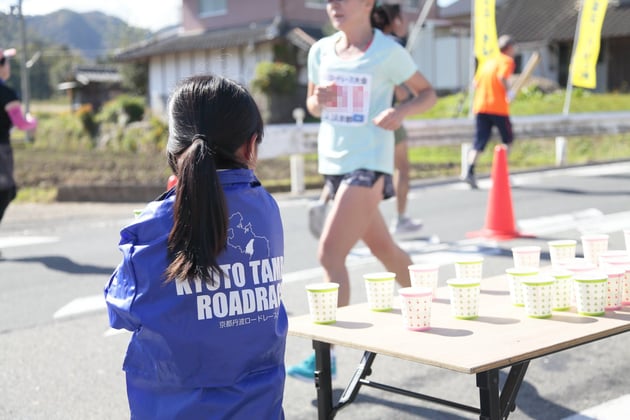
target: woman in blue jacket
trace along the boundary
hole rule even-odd
[[[238,84],[217,76],[195,76],[182,81],[172,95],[169,106],[169,139],[167,147],[168,162],[178,179],[177,185],[146,207],[136,220],[122,230],[120,243],[123,259],[104,290],[111,326],[133,331],[124,362],[131,419],[283,419],[282,401],[285,377],[284,358],[287,328],[287,316],[281,298],[282,267],[284,254],[283,233],[278,205],[254,175],[258,147],[263,135],[263,124],[258,108],[249,93]]]

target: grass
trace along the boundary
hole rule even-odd
[[[73,151],[54,148],[39,148],[19,141],[23,136],[21,132],[14,131],[16,178],[21,186],[16,200],[24,202],[54,202],[58,186],[70,184],[99,185],[137,184],[166,185],[168,170],[163,153],[124,153],[99,150]],[[567,164],[572,165],[630,159],[630,132],[616,135],[591,137],[570,137],[567,142]],[[461,147],[457,144],[444,146],[410,147],[409,154],[412,179],[421,179],[459,176],[461,168]],[[514,171],[555,166],[555,144],[553,138],[516,141],[509,157],[510,170]],[[580,90],[574,90],[570,109],[572,113],[589,112],[624,111],[630,110],[630,94],[595,94]],[[566,94],[561,92],[544,95],[536,91],[523,91],[512,105],[512,116],[548,114],[561,114]],[[290,163],[287,157],[259,161],[257,172],[266,187],[272,191],[288,191],[290,187]],[[415,118],[450,118],[467,116],[468,99],[461,93],[440,98],[434,108]],[[305,182],[308,188],[320,188],[323,178],[317,172],[317,154],[305,155]],[[477,173],[490,173],[493,155],[491,151],[498,140],[496,133],[484,154],[479,157]],[[59,103],[35,103],[32,109],[38,117],[51,117],[50,110],[56,107],[63,108]],[[461,142],[473,140],[464,138]]]

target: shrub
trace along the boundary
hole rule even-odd
[[[79,119],[84,129],[90,136],[94,137],[98,131],[98,127],[93,110],[92,105],[88,104],[84,104],[79,107],[75,112],[75,114]]]
[[[265,94],[293,94],[297,86],[297,75],[296,68],[290,64],[279,62],[260,62],[256,67],[255,72],[255,76],[252,82],[252,88],[255,90]]]
[[[97,122],[101,123],[105,122],[116,123],[121,123],[122,120],[123,125],[142,120],[145,112],[145,101],[143,98],[126,95],[121,95],[107,102],[97,116]]]

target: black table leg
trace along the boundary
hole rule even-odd
[[[313,340],[313,349],[315,350],[316,366],[314,374],[315,385],[317,392],[318,420],[331,420],[334,416],[333,410],[332,387],[331,368],[330,345],[331,344]]]
[[[477,374],[477,385],[479,389],[480,397],[480,420],[492,420],[507,419],[510,412],[514,411],[515,407],[515,401],[529,364],[529,360],[516,364],[511,367],[505,383],[500,392],[499,387],[499,369],[493,369],[483,372]]]

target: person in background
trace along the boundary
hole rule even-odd
[[[234,82],[218,76],[192,76],[180,82],[169,100],[169,137],[167,145],[168,162],[178,180],[176,185],[144,209],[131,224],[122,229],[119,247],[124,257],[104,289],[110,324],[114,328],[133,331],[122,368],[126,373],[128,400],[132,419],[284,419],[282,406],[285,378],[284,359],[288,321],[281,294],[284,236],[278,205],[254,175],[258,146],[263,136],[263,122],[258,108],[246,89]]]
[[[473,101],[473,111],[476,117],[476,129],[473,147],[469,152],[467,159],[468,166],[466,175],[462,180],[467,183],[473,190],[478,188],[475,175],[475,165],[479,156],[484,150],[491,136],[492,127],[496,126],[500,134],[503,143],[507,146],[508,150],[514,139],[510,117],[509,104],[512,100],[508,96],[509,89],[508,80],[514,72],[515,66],[514,58],[515,51],[513,39],[508,35],[502,35],[498,41],[500,52],[496,57],[490,58],[483,63],[475,76],[474,83],[475,89]]]
[[[11,202],[17,196],[17,185],[14,178],[14,162],[10,134],[11,128],[15,127],[21,130],[28,131],[33,131],[37,126],[37,120],[29,114],[24,116],[21,103],[15,91],[10,87],[6,85],[6,81],[10,78],[11,72],[10,57],[15,56],[16,50],[14,49],[0,50],[0,165],[0,221],[2,220],[5,212]]]
[[[407,51],[395,41],[372,27],[370,18],[374,7],[374,0],[334,0],[327,2],[326,10],[331,23],[338,32],[316,42],[309,51],[308,68],[307,109],[313,115],[321,118],[318,139],[318,171],[325,176],[325,187],[332,199],[332,206],[324,222],[317,255],[324,270],[324,281],[339,283],[338,306],[347,306],[350,301],[350,280],[345,261],[354,245],[361,239],[374,255],[390,271],[395,273],[400,286],[410,285],[408,267],[413,261],[394,241],[379,209],[379,202],[394,195],[392,176],[394,164],[394,131],[400,127],[405,117],[426,111],[436,103],[436,95],[431,85],[419,72],[415,63]],[[289,376],[312,381],[314,376],[315,359],[313,353],[302,362],[287,369]],[[406,101],[392,106],[394,87],[403,83],[409,88],[412,97]],[[336,371],[336,361],[333,354],[331,367],[333,376]]]
[[[393,176],[394,186],[396,193],[396,203],[397,215],[390,225],[390,230],[393,234],[415,232],[422,228],[422,221],[410,218],[406,215],[410,176],[410,168],[408,152],[407,132],[402,124],[398,129],[394,130],[395,143],[394,162],[395,170]],[[386,4],[380,3],[375,8],[371,16],[372,26],[379,29],[385,34],[389,35],[401,45],[404,46],[408,30],[407,24],[399,4]],[[394,105],[399,102],[403,102],[411,98],[410,92],[404,84],[395,88]]]

